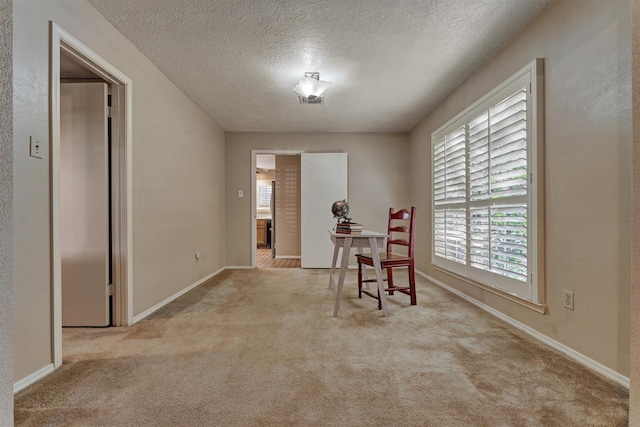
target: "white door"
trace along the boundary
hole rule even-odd
[[[333,244],[330,239],[328,230],[332,229],[336,222],[331,211],[332,204],[338,200],[348,199],[348,161],[346,153],[302,153],[301,158],[301,268],[330,268],[333,254]]]
[[[109,280],[109,256],[110,234],[109,230],[108,119],[107,108],[108,88],[106,83],[61,83],[60,88],[60,205],[61,215],[60,244],[62,263],[62,326],[106,326],[110,325],[108,288]]]

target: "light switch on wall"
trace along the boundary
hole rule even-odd
[[[243,190],[238,190],[238,198],[243,198]]]

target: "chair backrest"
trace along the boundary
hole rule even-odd
[[[389,237],[387,241],[387,252],[393,252],[393,246],[396,245],[402,246],[407,248],[407,254],[409,258],[413,258],[414,252],[415,217],[416,208],[413,205],[410,211],[403,209],[396,211],[395,212],[393,207],[389,209],[388,230]],[[397,235],[402,232],[401,236]]]

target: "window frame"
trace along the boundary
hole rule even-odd
[[[538,58],[501,83],[431,134],[431,213],[432,217],[431,238],[431,262],[435,268],[448,274],[542,313],[546,312],[544,285],[544,174],[543,166],[544,144],[544,59]],[[471,266],[470,259],[470,209],[473,205],[469,196],[469,131],[468,124],[484,112],[522,89],[528,85],[526,120],[527,158],[527,282],[519,281]],[[460,203],[442,203],[436,205],[435,183],[436,179],[436,145],[442,142],[443,138],[464,125],[465,143],[465,201]],[[464,207],[466,215],[466,255],[464,264],[436,255],[436,210],[441,211],[454,205]]]

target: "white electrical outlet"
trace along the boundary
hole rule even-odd
[[[42,159],[43,157],[43,147],[41,142],[35,138],[31,136],[30,137],[30,156],[35,158]]]
[[[571,309],[569,310],[574,310],[574,293],[570,291],[564,291],[564,308]]]

